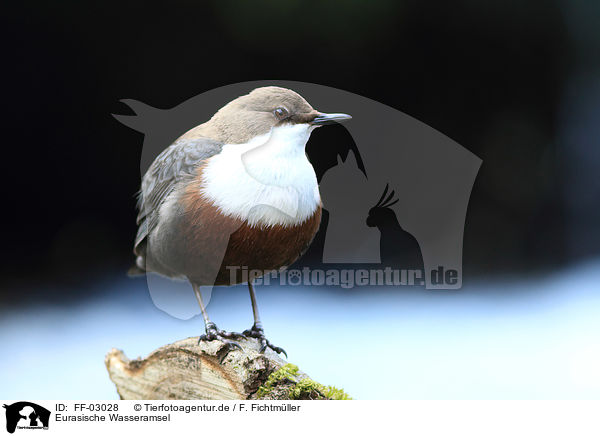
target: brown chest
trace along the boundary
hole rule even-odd
[[[291,265],[306,251],[319,228],[321,217],[321,207],[319,207],[309,219],[294,226],[274,226],[263,228],[251,227],[245,224],[231,234],[222,266],[246,266],[250,269],[265,270],[274,270]]]
[[[186,260],[185,275],[193,277],[202,282],[211,281],[218,285],[228,285],[242,282],[241,267],[264,271],[276,270],[292,264],[306,251],[319,228],[321,217],[321,205],[308,219],[293,225],[251,226],[242,220],[223,215],[213,204],[201,195],[198,183],[191,183],[184,192],[181,201],[185,211],[181,224],[181,232],[187,236],[182,239],[183,256]],[[236,271],[236,267],[240,267],[238,275],[232,275],[232,271]]]

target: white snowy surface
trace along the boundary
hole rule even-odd
[[[272,343],[285,347],[290,360],[317,381],[342,387],[356,399],[600,399],[600,262],[594,262],[550,275],[524,280],[471,284],[458,291],[397,291],[390,289],[335,290],[310,287],[257,287],[259,305],[267,334]],[[157,309],[150,298],[145,281],[119,278],[96,284],[106,292],[81,303],[14,309],[0,308],[0,398],[19,400],[44,399],[118,399],[104,366],[104,356],[111,347],[122,348],[129,357],[143,356],[162,345],[203,332],[202,318],[196,317],[186,321],[174,318]],[[214,291],[209,308],[210,316],[222,329],[240,331],[251,326],[251,309],[246,287],[238,287]]]

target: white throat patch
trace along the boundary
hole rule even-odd
[[[223,214],[245,220],[252,226],[292,225],[301,223],[313,215],[321,201],[315,172],[305,153],[305,146],[314,127],[304,124],[278,126],[269,133],[255,138],[245,144],[226,144],[220,153],[208,159],[202,173],[202,193],[214,203]]]

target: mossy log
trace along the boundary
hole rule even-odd
[[[324,386],[311,380],[294,365],[289,364],[269,349],[263,355],[259,351],[259,345],[257,339],[246,339],[238,341],[243,349],[229,351],[221,341],[215,341],[198,343],[198,337],[181,340],[159,348],[144,359],[129,360],[121,350],[113,349],[106,355],[105,362],[111,379],[114,383],[121,398],[143,400],[159,399],[186,400],[193,399],[216,400],[241,399],[346,399],[350,398],[341,390]]]

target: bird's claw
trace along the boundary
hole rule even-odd
[[[268,341],[265,336],[264,330],[261,325],[254,324],[251,328],[246,330],[242,333],[245,337],[254,338],[258,339],[260,346],[259,352],[264,353],[267,348],[271,348],[274,352],[278,353],[283,353],[287,359],[287,354],[283,348],[275,346]]]
[[[230,351],[234,349],[242,350],[242,348],[239,343],[238,343],[229,339],[240,339],[245,337],[244,335],[239,333],[233,332],[228,332],[221,330],[219,330],[215,324],[211,322],[206,325],[206,333],[199,337],[198,344],[203,341],[209,342],[214,340],[218,340],[224,343],[226,348]]]
[[[282,348],[274,345],[270,343],[271,342],[266,339],[262,340],[261,339],[261,344],[260,353],[264,353],[267,347],[272,349],[275,352],[279,354],[283,353],[287,360],[287,355],[286,351]]]

